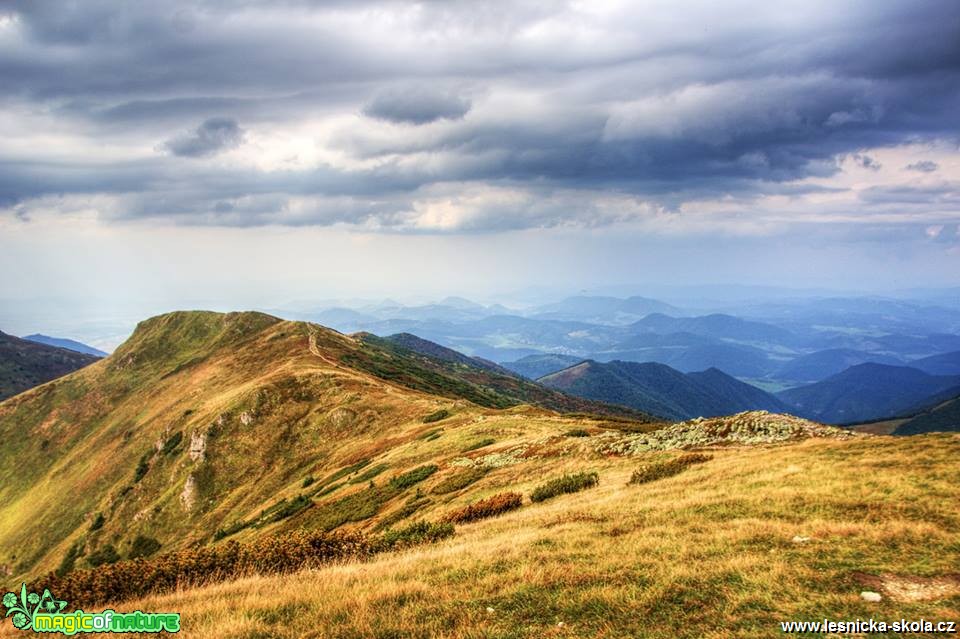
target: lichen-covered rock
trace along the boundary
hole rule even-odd
[[[674,424],[652,432],[622,437],[618,436],[597,438],[597,451],[602,453],[628,455],[651,451],[702,447],[720,445],[742,445],[775,443],[817,437],[847,438],[861,436],[850,431],[817,423],[789,415],[770,413],[766,411],[748,411],[729,416],[710,418],[698,418]]]

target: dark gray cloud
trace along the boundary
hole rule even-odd
[[[0,0],[1,114],[48,113],[58,129],[88,140],[89,152],[68,157],[12,150],[0,157],[0,205],[9,209],[46,196],[110,194],[123,198],[115,217],[161,217],[234,225],[273,223],[358,223],[402,228],[423,198],[468,184],[549,197],[549,206],[494,201],[461,228],[484,230],[579,223],[586,226],[622,218],[593,201],[610,193],[631,196],[668,211],[700,199],[805,193],[820,188],[793,183],[811,177],[827,178],[840,170],[839,158],[850,157],[864,168],[880,168],[872,149],[939,140],[958,142],[960,103],[960,5],[953,0],[870,2],[737,3],[730,8],[703,1],[679,10],[672,3],[585,12],[566,2],[417,3],[208,2],[123,3],[107,0],[74,3]],[[262,162],[212,167],[190,161],[240,147]],[[153,149],[158,139],[165,154],[98,157],[102,144],[124,149]],[[860,199],[866,206],[896,195],[873,192]],[[320,149],[317,160],[299,158],[305,147]],[[928,172],[932,160],[908,165],[908,170]]]
[[[936,162],[928,160],[923,160],[908,164],[905,168],[906,170],[927,173],[935,172],[939,169],[939,165]]]
[[[397,89],[383,92],[363,107],[363,113],[370,117],[397,123],[406,123],[418,125],[426,124],[441,119],[455,120],[464,117],[470,109],[470,101],[454,94],[420,87],[415,88]]]
[[[882,164],[880,163],[874,158],[868,155],[859,153],[850,156],[854,163],[862,168],[868,169],[874,171],[878,171],[882,168]]]
[[[236,121],[228,118],[219,117],[206,120],[195,131],[172,138],[164,143],[163,147],[176,156],[196,158],[212,156],[222,152],[236,148],[242,144],[244,139],[244,132]]]

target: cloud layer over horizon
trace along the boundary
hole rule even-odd
[[[158,219],[181,224],[239,226],[337,224],[384,232],[478,232],[642,222],[718,208],[713,217],[802,223],[814,202],[823,220],[877,212],[891,220],[890,195],[834,182],[846,169],[879,172],[897,192],[952,194],[910,211],[905,223],[927,224],[958,214],[957,150],[960,103],[960,5],[948,0],[923,3],[694,3],[680,11],[673,2],[633,3],[229,3],[225,2],[134,4],[95,1],[0,3],[0,71],[5,144],[0,149],[0,207],[26,221],[41,211],[93,211],[100,220]],[[877,149],[911,149],[897,167],[878,161]]]

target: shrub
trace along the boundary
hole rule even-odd
[[[96,531],[102,528],[105,522],[103,514],[98,512],[95,517],[90,527],[90,532]]]
[[[450,476],[442,480],[433,487],[431,492],[435,494],[444,494],[460,490],[470,485],[485,476],[489,469],[488,467],[481,466],[468,469]]]
[[[133,541],[131,545],[131,549],[128,555],[128,559],[134,559],[140,557],[147,557],[157,552],[161,547],[161,543],[154,538],[138,535]]]
[[[495,439],[491,438],[486,438],[477,441],[469,445],[461,450],[461,452],[469,452],[484,447],[491,445],[495,443]]]
[[[134,483],[139,482],[146,474],[150,470],[149,462],[150,454],[146,452],[140,459],[137,467],[135,471]]]
[[[423,417],[421,421],[424,423],[432,423],[443,420],[448,417],[452,414],[450,410],[446,409],[440,409]]]
[[[422,508],[430,504],[432,500],[421,498],[417,498],[407,502],[401,507],[381,519],[375,528],[376,530],[380,530],[389,528],[400,521],[410,516]]]
[[[349,480],[349,484],[360,483],[372,479],[390,467],[386,464],[378,464],[369,468],[364,472]]]
[[[166,440],[162,448],[161,454],[168,455],[174,451],[179,445],[183,439],[183,435],[182,431],[177,431]]]
[[[438,466],[433,463],[428,465],[424,465],[402,474],[391,478],[389,483],[391,487],[402,490],[428,478],[438,470]]]
[[[313,501],[307,496],[302,494],[289,501],[284,499],[267,511],[263,515],[257,525],[264,525],[282,520],[300,512],[301,511],[314,505]]]
[[[564,435],[568,437],[589,437],[590,433],[586,430],[581,428],[572,429],[565,432]]]
[[[369,557],[375,553],[415,544],[440,540],[454,533],[453,525],[447,524],[430,524],[420,522],[380,537],[371,537],[355,532],[327,533],[301,530],[283,535],[268,535],[246,544],[231,541],[215,546],[193,548],[158,556],[121,561],[91,569],[70,571],[62,575],[50,574],[29,587],[33,590],[49,589],[76,608],[141,597],[153,593],[169,592],[179,587],[232,579],[249,574],[284,574],[338,560]]]
[[[107,564],[112,564],[120,560],[120,557],[113,545],[107,544],[91,554],[87,557],[87,561],[90,566],[95,567]]]
[[[216,530],[213,537],[214,541],[218,541],[226,537],[237,533],[249,527],[255,523],[254,521],[240,520],[224,528],[220,528]]]
[[[80,540],[71,545],[55,572],[56,575],[61,576],[73,570],[77,558],[82,554],[83,544]]]
[[[318,527],[326,531],[330,531],[346,523],[366,520],[376,515],[384,504],[399,493],[399,490],[388,485],[380,487],[369,487],[331,502],[325,503],[317,506],[317,514],[315,518]]]
[[[443,431],[443,428],[435,428],[424,432],[419,434],[416,438],[417,440],[432,441],[440,437]]]
[[[452,523],[464,523],[499,515],[505,512],[519,508],[522,504],[522,495],[518,493],[507,492],[494,495],[488,498],[481,500],[445,515],[441,521]]]
[[[316,481],[314,477],[310,475],[303,480],[302,484],[302,488],[306,488],[312,485]]]
[[[391,550],[426,543],[439,541],[454,535],[454,525],[448,522],[433,523],[418,521],[397,530],[389,530],[384,533],[381,540],[385,550]]]
[[[598,482],[599,478],[597,472],[583,472],[579,473],[566,475],[549,481],[541,485],[534,489],[530,496],[533,502],[540,502],[558,495],[577,492],[595,486]]]
[[[678,474],[692,465],[709,461],[713,457],[700,453],[686,453],[670,460],[646,464],[634,471],[627,485],[645,483]]]

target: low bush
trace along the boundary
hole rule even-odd
[[[495,516],[522,507],[522,496],[518,493],[507,492],[494,495],[447,514],[440,521],[450,523],[464,523]]]
[[[349,480],[350,484],[360,483],[372,479],[380,474],[388,468],[390,467],[386,464],[381,463],[370,467],[355,477]]]
[[[177,431],[166,440],[161,451],[164,455],[168,455],[177,449],[183,438],[183,434],[182,431]]]
[[[485,476],[490,468],[481,466],[471,468],[457,473],[445,478],[439,482],[432,488],[431,492],[435,494],[444,494],[460,490],[474,483]]]
[[[491,445],[495,443],[495,439],[491,438],[486,438],[477,441],[469,445],[461,450],[461,452],[468,452]]]
[[[392,550],[426,543],[430,543],[446,539],[454,534],[454,525],[448,522],[434,523],[419,521],[399,529],[386,531],[382,537],[383,550]]]
[[[134,483],[138,482],[146,475],[150,468],[149,463],[150,453],[145,453],[139,460],[138,465],[135,470]]]
[[[391,487],[401,490],[412,486],[428,478],[438,470],[438,466],[432,464],[428,464],[394,477],[390,479],[389,483]]]
[[[338,560],[369,557],[376,553],[417,544],[441,540],[455,533],[452,524],[417,523],[379,536],[369,536],[356,532],[328,533],[302,530],[281,535],[264,536],[250,543],[227,542],[221,545],[194,548],[148,558],[139,558],[101,565],[97,568],[71,571],[61,575],[52,572],[28,588],[37,591],[48,589],[77,609],[165,592],[213,581],[224,581],[252,574],[284,574]]]
[[[106,564],[112,564],[120,560],[120,556],[113,545],[108,544],[89,554],[86,560],[89,565],[93,567],[97,567]]]
[[[422,498],[419,498],[409,501],[398,509],[390,513],[381,519],[376,526],[374,530],[381,530],[389,528],[395,524],[409,517],[416,512],[431,503],[431,499]]]
[[[440,421],[448,417],[452,414],[450,410],[446,409],[441,409],[422,417],[422,423],[432,423]]]
[[[562,494],[574,493],[595,486],[598,482],[599,478],[597,472],[580,472],[582,473],[569,474],[549,481],[539,486],[533,490],[530,496],[533,502],[540,502]]]
[[[713,457],[700,453],[686,453],[670,460],[650,463],[642,466],[633,472],[627,485],[641,484],[678,474],[690,466],[708,461]]]
[[[575,429],[570,429],[563,434],[568,437],[589,437],[590,433],[586,430],[581,428]]]
[[[90,527],[90,532],[96,531],[102,528],[105,522],[103,514],[98,512],[95,517]]]
[[[301,485],[302,488],[306,488],[312,485],[317,480],[311,475],[310,475],[305,478],[304,479]]]
[[[153,538],[140,535],[135,538],[131,544],[131,549],[128,555],[128,559],[134,559],[140,557],[147,557],[156,553],[161,547],[161,543],[157,540]]]

